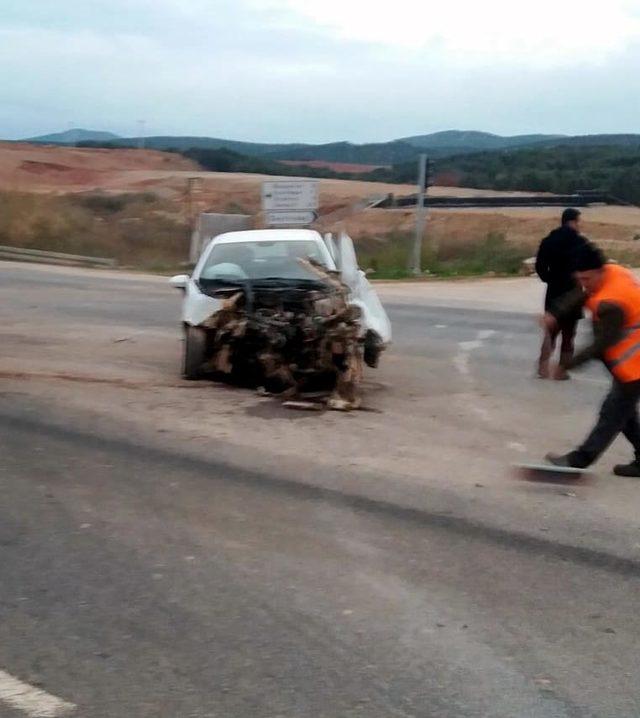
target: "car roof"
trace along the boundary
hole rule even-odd
[[[261,230],[251,230],[230,232],[219,235],[213,239],[212,244],[221,244],[247,242],[273,241],[323,241],[321,236],[317,231],[306,229],[263,229]]]

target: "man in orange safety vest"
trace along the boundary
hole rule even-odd
[[[640,478],[640,422],[637,405],[640,400],[640,283],[632,272],[615,264],[608,264],[600,250],[592,244],[586,244],[574,259],[574,269],[580,288],[558,303],[558,309],[543,316],[543,323],[547,329],[553,329],[565,315],[575,311],[577,306],[584,305],[590,312],[593,320],[594,338],[590,345],[552,371],[561,373],[573,369],[595,358],[601,359],[613,377],[612,386],[601,408],[597,423],[583,443],[576,449],[564,455],[548,454],[546,459],[556,466],[585,468],[595,461],[609,446],[621,431],[634,448],[635,458],[631,463],[614,467],[614,474]]]

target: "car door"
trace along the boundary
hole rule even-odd
[[[337,264],[341,274],[342,280],[351,290],[351,302],[361,308],[363,316],[363,322],[365,330],[370,330],[376,333],[384,345],[388,344],[391,340],[392,336],[390,320],[374,288],[368,280],[364,272],[359,268],[354,245],[352,240],[346,232],[341,232],[338,238],[336,250],[337,254]]]
[[[328,250],[335,265],[336,269],[339,269],[339,260],[337,247],[333,237],[332,233],[327,233],[323,235],[323,239],[324,243]]]

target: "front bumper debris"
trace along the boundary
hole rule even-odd
[[[364,339],[361,324],[361,309],[348,303],[349,290],[340,280],[339,275],[309,262],[303,262],[320,280],[298,286],[290,282],[266,286],[257,282],[246,289],[237,291],[223,301],[221,308],[202,325],[209,333],[210,347],[206,369],[227,375],[250,371],[274,393],[278,395],[293,408],[299,408],[299,402],[318,376],[326,377],[329,388],[321,398],[314,396],[313,403],[321,401],[330,409],[347,411],[359,408],[361,404],[360,388],[363,372]]]

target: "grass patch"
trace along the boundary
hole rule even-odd
[[[532,255],[532,249],[509,243],[504,234],[492,232],[481,238],[462,241],[442,241],[434,251],[425,240],[422,249],[422,269],[427,274],[446,277],[463,276],[473,276],[490,274],[501,275],[513,275],[519,273],[523,260]],[[395,232],[383,238],[362,238],[358,244],[358,253],[360,264],[363,268],[372,270],[372,277],[382,279],[400,279],[414,276],[407,267],[414,236],[408,233]]]
[[[189,230],[181,215],[181,206],[149,194],[86,194],[57,196],[26,193],[0,192],[0,244],[19,247],[100,257],[114,258],[121,265],[153,270],[159,267],[173,267],[188,259]]]
[[[150,193],[126,193],[117,195],[97,194],[91,194],[85,195],[69,196],[73,203],[86,208],[92,212],[99,215],[110,215],[124,212],[130,205],[143,203],[146,204],[154,204],[156,199],[154,195]]]
[[[150,193],[122,194],[92,193],[57,195],[11,192],[0,192],[0,244],[18,247],[62,252],[115,259],[119,265],[163,273],[181,267],[188,258],[190,231],[179,200],[162,199]],[[440,277],[459,277],[488,275],[509,276],[519,272],[523,260],[535,253],[538,243],[518,244],[508,241],[504,233],[478,231],[474,237],[467,229],[456,231],[442,229],[435,236],[437,248],[431,246],[435,233],[428,234],[422,249],[422,269],[428,275]],[[407,266],[413,242],[413,233],[397,231],[378,236],[365,235],[358,238],[356,245],[360,267],[373,270],[372,277],[379,279],[400,279],[413,277]],[[633,242],[631,233],[629,242],[601,243],[608,256],[626,265],[640,266],[640,242]],[[240,204],[229,204],[227,211],[246,211]]]

